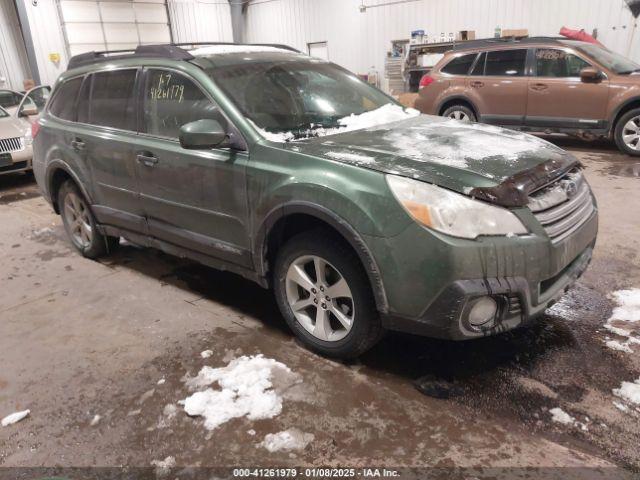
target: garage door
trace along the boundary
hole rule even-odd
[[[166,0],[112,0],[108,1],[96,0],[58,0],[58,3],[67,45],[70,55],[96,50],[114,50],[131,49],[140,44],[171,43],[171,37],[169,21],[167,13]]]

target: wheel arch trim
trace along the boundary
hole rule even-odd
[[[268,270],[266,249],[269,236],[277,222],[283,218],[296,214],[303,214],[311,216],[327,224],[333,228],[347,241],[357,254],[364,268],[373,291],[377,309],[382,313],[388,312],[388,302],[379,268],[370,250],[358,232],[344,219],[325,207],[309,202],[295,201],[282,204],[272,209],[266,216],[256,233],[254,245],[255,258],[259,275],[266,276]]]
[[[45,176],[45,183],[47,191],[47,194],[56,212],[59,213],[59,206],[57,206],[57,198],[54,198],[52,190],[52,184],[55,172],[61,170],[68,174],[81,191],[84,197],[86,198],[90,205],[93,204],[92,198],[78,175],[69,164],[64,161],[59,159],[56,159],[49,162]]]
[[[471,106],[478,120],[481,116],[481,115],[476,105],[473,101],[466,97],[461,95],[453,95],[445,98],[441,100],[438,104],[436,109],[437,115],[440,116],[444,105],[452,101],[456,101],[457,100],[465,102]]]

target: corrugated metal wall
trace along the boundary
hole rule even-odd
[[[419,0],[367,9],[363,14],[359,10],[362,0],[255,0],[248,6],[246,22],[247,41],[286,43],[305,51],[309,42],[328,41],[329,59],[357,73],[366,73],[373,64],[379,72],[383,72],[384,60],[392,40],[408,38],[411,30],[423,29],[432,35],[455,33],[461,30],[475,30],[477,38],[492,37],[496,26],[506,29],[526,27],[531,35],[557,35],[562,26],[583,28],[590,33],[594,28],[598,29],[599,39],[610,48],[640,61],[640,32],[636,32],[634,41],[632,35],[634,20],[623,0]],[[365,0],[364,4],[372,6],[391,2],[386,0]]]
[[[31,77],[27,60],[23,41],[20,30],[17,14],[13,0],[0,0],[0,88],[10,88],[16,90],[22,90],[23,86],[23,80]]]
[[[221,0],[210,2],[190,0],[168,0],[168,6],[174,42],[220,41],[225,42],[233,42],[230,11],[230,7]]]
[[[24,2],[27,14],[34,46],[35,53],[42,84],[53,85],[59,74],[65,70],[68,60],[61,25],[55,0],[39,0],[35,6],[31,0],[16,0]],[[60,60],[56,63],[49,58],[52,53],[59,54]]]

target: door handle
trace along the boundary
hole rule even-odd
[[[148,152],[142,152],[137,154],[136,158],[139,163],[150,168],[158,163],[158,158],[153,155],[152,153]]]
[[[76,151],[82,151],[85,149],[86,145],[80,138],[75,138],[70,142],[70,146]]]
[[[535,91],[542,91],[547,89],[548,87],[548,85],[546,84],[540,83],[536,83],[532,85],[531,86],[530,88]]]
[[[470,83],[471,87],[475,88],[479,88],[484,86],[484,82],[478,81],[473,81]]]

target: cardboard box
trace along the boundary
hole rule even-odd
[[[461,41],[471,40],[475,40],[476,36],[476,35],[475,31],[469,30],[461,30],[463,31],[459,31],[456,40]]]
[[[503,37],[518,37],[516,38],[522,37],[526,37],[530,34],[528,34],[528,29],[503,29],[501,33],[502,38]]]

